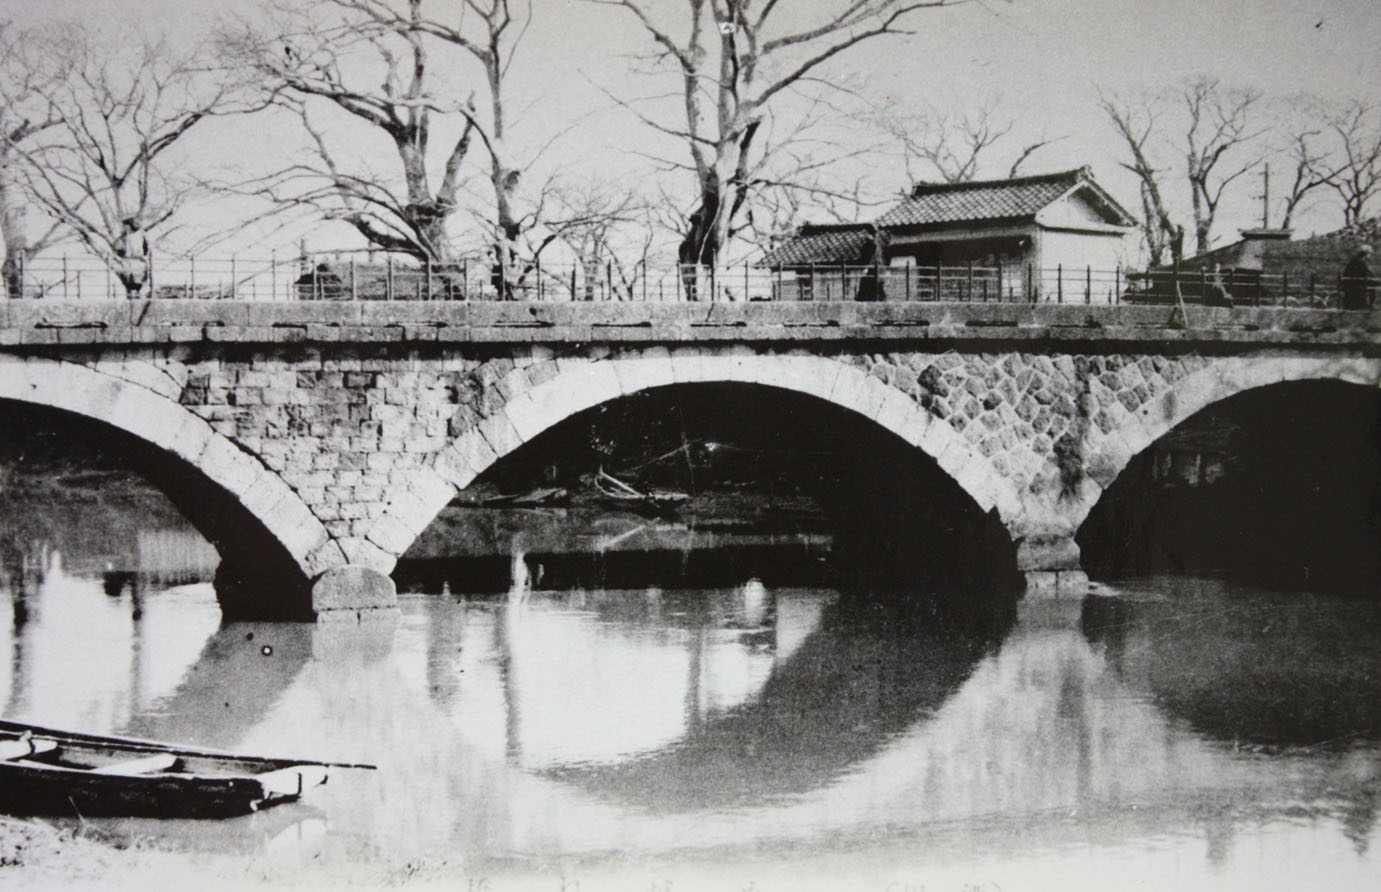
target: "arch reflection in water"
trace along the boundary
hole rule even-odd
[[[505,752],[514,764],[538,771],[569,764],[621,764],[631,756],[673,745],[715,715],[756,698],[778,662],[815,627],[829,597],[821,592],[803,592],[772,595],[756,580],[732,590],[602,590],[565,593],[536,592],[525,600],[508,599],[501,604],[470,602],[460,656],[449,669],[457,682],[448,690],[456,716],[465,724],[467,736],[491,752]]]
[[[650,803],[667,812],[734,806],[757,806],[780,797],[808,793],[830,784],[885,747],[893,737],[940,708],[963,683],[987,649],[988,641],[954,634],[906,611],[839,601],[818,592],[777,592],[777,605],[786,605],[765,636],[739,638],[734,644],[751,654],[755,644],[761,646],[761,673],[730,666],[726,677],[753,678],[753,686],[721,697],[723,688],[704,690],[719,678],[714,662],[725,662],[722,627],[710,622],[690,639],[686,726],[680,736],[657,749],[632,754],[614,764],[558,764],[544,772],[600,796],[633,803]],[[774,645],[780,631],[790,646],[779,650]],[[748,586],[750,604],[759,594]]]
[[[108,599],[97,580],[73,580],[52,564],[32,621],[21,628],[25,651],[5,691],[30,715],[271,752],[293,752],[378,763],[380,771],[335,776],[306,806],[325,832],[298,839],[298,859],[358,876],[389,876],[421,858],[477,876],[529,862],[564,870],[617,870],[631,859],[654,865],[756,865],[783,872],[804,862],[861,876],[883,863],[894,871],[983,854],[999,882],[1033,866],[1060,864],[1070,851],[1163,870],[1169,844],[1179,873],[1199,883],[1250,886],[1291,858],[1367,873],[1376,869],[1381,760],[1374,734],[1327,746],[1278,743],[1254,753],[1242,721],[1264,702],[1251,686],[1228,684],[1218,726],[1200,723],[1189,706],[1164,696],[1188,678],[1208,680],[1225,654],[1246,654],[1252,617],[1284,623],[1303,651],[1258,650],[1295,690],[1308,685],[1317,642],[1333,638],[1357,700],[1380,693],[1363,657],[1381,651],[1361,612],[1340,620],[1341,602],[1306,598],[1323,609],[1283,611],[1273,593],[1247,590],[1194,598],[1170,581],[1147,582],[1125,617],[1048,625],[1029,609],[1001,640],[952,635],[923,620],[900,623],[894,610],[845,606],[837,591],[750,585],[694,593],[659,590],[533,592],[522,602],[408,595],[395,622],[357,625],[219,625],[214,598],[203,586],[148,593],[142,620],[132,621],[127,597]],[[90,665],[73,671],[70,650],[47,624],[64,616],[82,628]],[[1205,619],[1213,602],[1232,607],[1230,623]],[[172,825],[158,828],[169,846],[183,833]]]
[[[946,848],[1047,846],[1091,837],[1132,846],[1166,833],[1205,833],[1224,859],[1233,834],[1307,812],[1352,840],[1368,840],[1379,766],[1374,746],[1331,756],[1314,752],[1263,760],[1187,729],[1119,675],[1111,649],[1066,624],[1046,626],[1026,616],[998,647],[977,639],[962,646],[934,629],[895,625],[886,613],[846,611],[829,591],[770,591],[769,630],[743,626],[743,590],[704,593],[693,601],[654,591],[534,595],[521,610],[490,602],[455,602],[440,615],[419,600],[407,602],[395,665],[406,666],[427,638],[430,706],[403,697],[411,671],[381,679],[369,702],[412,716],[420,736],[411,744],[425,765],[442,766],[447,797],[424,772],[408,769],[418,786],[385,772],[379,779],[401,797],[419,796],[455,816],[452,843],[486,860],[501,852],[547,857],[619,852],[654,857],[674,851],[779,847],[784,858],[796,844],[856,846],[877,839]],[[715,679],[716,661],[752,684],[727,685]]]
[[[1189,723],[1200,733],[1230,744],[1272,748],[1345,746],[1354,741],[1381,741],[1381,605],[1374,594],[1348,598],[1293,591],[1274,591],[1218,579],[1165,576],[1120,583],[1114,597],[1090,598],[1081,619],[1087,638],[1101,648],[1122,682],[1153,700],[1171,716]]]
[[[7,623],[12,657],[0,679],[5,716],[45,725],[104,733],[113,732],[213,746],[233,745],[249,736],[281,694],[292,684],[311,654],[312,626],[292,623],[220,623],[214,594],[208,583],[112,596],[98,579],[67,576],[59,555],[55,555],[41,587],[30,596],[35,606],[29,620],[17,628]]]

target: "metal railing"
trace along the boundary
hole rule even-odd
[[[116,266],[87,255],[36,258],[17,266],[4,283],[6,295],[12,298],[66,300],[181,299],[294,300],[293,285],[300,261],[270,257],[244,258],[191,257],[185,258],[151,256]]]
[[[1286,268],[1274,273],[1234,270],[1212,272],[1205,270],[1153,270],[1128,274],[1129,286],[1120,296],[1120,303],[1167,303],[1182,299],[1187,302],[1215,306],[1284,307],[1327,309],[1357,309],[1376,306],[1381,295],[1380,281],[1374,277],[1359,279],[1338,275],[1321,275],[1315,270]]]
[[[555,302],[812,301],[818,302],[879,301],[990,303],[1147,304],[1182,302],[1207,305],[1336,308],[1364,303],[1375,306],[1378,291],[1376,279],[1351,284],[1340,277],[1285,270],[1279,273],[1104,269],[1069,266],[1038,268],[1030,265],[866,266],[828,265],[771,268],[745,264],[727,268],[620,266],[613,263],[547,267],[535,262],[510,273],[480,261],[428,263],[386,255],[333,254],[304,257],[150,258],[118,270],[91,257],[46,257],[23,264],[5,284],[9,296],[27,299],[84,300],[156,299],[278,301],[507,300]]]

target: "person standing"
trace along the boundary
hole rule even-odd
[[[1341,278],[1340,287],[1342,298],[1342,308],[1346,310],[1359,310],[1371,308],[1372,303],[1372,293],[1374,282],[1371,261],[1373,250],[1370,244],[1363,244],[1357,250],[1344,268]]]
[[[1232,308],[1235,304],[1224,283],[1220,264],[1215,263],[1212,273],[1207,276],[1205,293],[1203,297],[1206,305],[1211,306]]]

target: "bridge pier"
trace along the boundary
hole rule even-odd
[[[366,612],[392,610],[397,608],[397,595],[395,583],[388,575],[376,569],[361,565],[344,565],[327,570],[314,581],[312,588],[312,608],[319,620],[349,613],[362,614]]]
[[[1054,534],[1028,537],[1019,540],[1017,552],[1017,566],[1026,579],[1025,601],[1080,599],[1088,592],[1089,580],[1081,565],[1080,549],[1072,534]]]
[[[1070,600],[1082,598],[1089,590],[1089,578],[1082,569],[1052,571],[1041,570],[1025,571],[1026,582],[1025,597],[1027,601],[1044,600]]]

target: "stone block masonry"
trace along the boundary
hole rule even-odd
[[[187,336],[187,310],[171,314],[160,338],[121,325],[109,312],[85,327],[77,309],[45,318],[93,335],[75,344],[41,338],[36,320],[0,330],[0,395],[81,414],[130,432],[197,469],[267,531],[307,581],[314,581],[313,610],[355,612],[389,607],[392,565],[455,494],[500,458],[579,411],[649,388],[712,382],[738,382],[801,392],[861,414],[929,456],[986,512],[996,512],[1015,543],[1030,597],[1073,597],[1086,587],[1074,534],[1098,498],[1134,455],[1204,406],[1248,389],[1287,380],[1332,379],[1376,387],[1381,381],[1376,328],[1370,315],[1348,330],[1312,314],[1292,324],[1262,316],[1266,334],[1254,341],[1239,327],[1199,331],[1152,325],[1135,312],[1119,318],[1107,308],[1026,318],[1013,306],[957,314],[953,308],[775,308],[770,326],[743,307],[642,308],[655,327],[604,309],[607,328],[543,318],[549,307],[450,307],[428,327],[409,306],[407,324],[390,327],[369,307],[370,320],[330,319],[331,309],[312,307],[311,324],[331,326],[339,337],[313,339],[246,307],[246,327],[206,323],[199,337]]]

